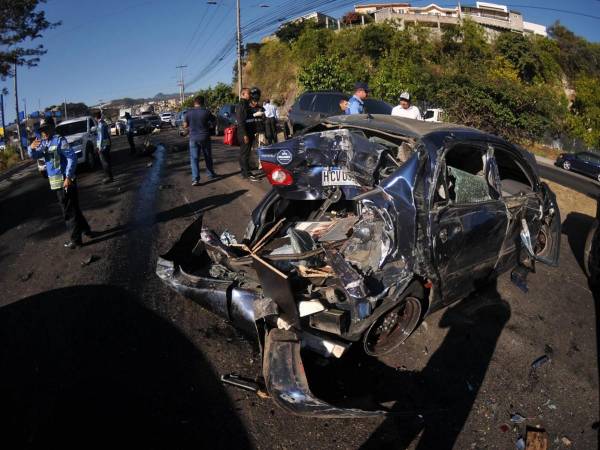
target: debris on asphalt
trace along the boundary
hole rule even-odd
[[[550,361],[550,357],[548,355],[544,355],[540,357],[536,359],[535,359],[531,365],[532,369],[534,369],[535,370],[539,368],[543,365]]]
[[[81,265],[82,267],[90,265],[93,262],[99,259],[100,258],[94,255],[90,255],[85,258],[85,259],[81,261]]]
[[[523,438],[521,437],[519,437],[516,441],[515,446],[517,450],[525,450],[525,442]]]
[[[526,418],[521,415],[517,413],[513,413],[511,416],[511,419],[510,419],[512,423],[518,424],[522,423],[526,421]]]
[[[33,273],[34,272],[28,272],[20,277],[20,279],[22,282],[26,282],[27,281],[32,277]]]
[[[262,379],[253,379],[244,377],[234,372],[233,373],[227,374],[221,376],[221,382],[241,389],[255,393],[261,398],[265,399],[270,397],[266,390],[266,388]]]
[[[504,433],[510,430],[510,426],[508,424],[504,423],[500,425],[499,429]]]
[[[221,234],[220,237],[220,241],[225,245],[230,246],[234,244],[238,244],[237,240],[234,234],[232,233],[228,230],[224,230]]]
[[[526,431],[526,450],[547,450],[548,446],[548,440],[547,435],[544,429],[535,427],[528,427]]]
[[[568,437],[564,436],[561,439],[561,441],[564,445],[568,447],[572,445],[572,442]]]

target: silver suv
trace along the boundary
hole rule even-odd
[[[93,169],[96,164],[97,145],[96,144],[96,121],[90,116],[84,116],[78,118],[66,120],[57,125],[56,129],[56,133],[66,138],[70,146],[76,152],[78,164],[85,162],[88,168]],[[46,167],[43,159],[38,159],[38,170],[42,176],[46,176]]]

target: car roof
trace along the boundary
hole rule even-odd
[[[361,128],[369,128],[376,129],[393,134],[402,135],[415,138],[419,138],[433,132],[467,131],[483,135],[487,134],[476,129],[457,124],[433,122],[428,122],[417,120],[382,114],[353,114],[351,115],[341,115],[329,117],[323,121],[330,124],[353,126]]]
[[[61,125],[66,124],[77,122],[93,118],[90,116],[82,116],[76,118],[65,120],[60,122],[57,126]]]

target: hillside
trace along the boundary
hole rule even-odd
[[[300,91],[333,89],[350,92],[355,81],[368,81],[374,96],[395,104],[401,92],[407,90],[412,94],[418,104],[441,107],[447,110],[451,120],[495,133],[520,142],[550,141],[558,137],[575,138],[590,147],[600,147],[600,44],[588,42],[557,23],[550,28],[550,38],[505,32],[490,38],[478,24],[465,20],[461,27],[445,29],[439,36],[425,28],[411,27],[402,30],[390,24],[374,24],[335,31],[316,27],[309,23],[294,34],[282,33],[285,39],[273,39],[252,47],[246,59],[244,85],[261,87],[264,98],[269,97],[288,107]]]

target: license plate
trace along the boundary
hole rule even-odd
[[[355,179],[353,178],[351,174],[342,169],[322,169],[322,186],[359,186]]]

